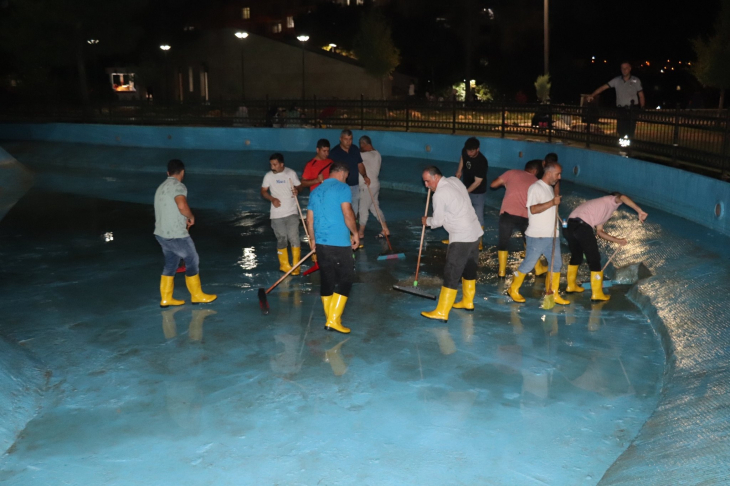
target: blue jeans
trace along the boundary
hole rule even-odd
[[[470,200],[473,207],[476,213],[479,223],[483,230],[484,227],[484,209],[486,193],[478,194],[469,193]],[[481,241],[482,237],[478,240]]]
[[[162,248],[165,261],[162,276],[174,276],[178,268],[180,259],[184,260],[186,267],[186,276],[196,276],[199,272],[199,257],[191,237],[166,239],[156,235],[155,237]]]
[[[548,261],[548,267],[550,270],[553,245],[553,237],[536,238],[527,236],[526,241],[527,245],[525,258],[518,269],[519,272],[525,274],[533,270],[541,255],[544,255]],[[555,238],[555,263],[551,271],[560,273],[562,261],[560,249],[560,241],[559,236]]]

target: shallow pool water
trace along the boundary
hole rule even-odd
[[[279,278],[274,236],[268,220],[268,203],[259,197],[260,177],[198,175],[190,164],[185,182],[196,221],[192,234],[201,257],[203,290],[220,296],[213,304],[160,310],[158,288],[163,256],[153,236],[153,191],[164,178],[165,151],[159,151],[161,173],[59,168],[48,158],[51,151],[115,160],[119,153],[109,148],[58,144],[6,144],[7,151],[36,170],[34,185],[0,223],[0,254],[4,263],[0,286],[5,302],[0,333],[47,369],[47,380],[37,391],[42,405],[0,462],[0,479],[11,485],[86,484],[125,485],[352,484],[505,484],[594,484],[625,449],[656,406],[664,367],[664,352],[646,317],[626,298],[627,287],[613,286],[611,302],[591,305],[588,293],[569,297],[572,304],[545,312],[539,306],[545,279],[528,277],[523,288],[527,304],[514,304],[504,295],[505,283],[496,278],[496,209],[487,208],[486,250],[482,252],[475,313],[453,310],[447,325],[424,319],[418,313],[434,308],[435,302],[391,290],[393,284],[413,277],[426,195],[383,190],[381,201],[396,249],[407,254],[404,260],[377,261],[384,244],[375,238],[377,222],[370,220],[364,250],[355,253],[357,279],[342,322],[353,330],[349,336],[326,333],[318,290],[319,276],[290,278],[270,294],[271,314],[259,312],[256,291]],[[420,288],[437,294],[445,250],[442,231],[427,231]],[[566,199],[577,201],[594,194],[566,184]],[[177,276],[175,297],[188,299],[183,277]],[[519,263],[520,241],[514,238],[509,265]]]

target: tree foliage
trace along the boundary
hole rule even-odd
[[[549,74],[545,74],[537,77],[537,79],[534,84],[536,91],[537,97],[541,103],[545,103],[550,100],[550,91],[552,86]]]
[[[393,43],[391,29],[386,18],[374,7],[362,16],[359,27],[359,31],[354,40],[354,50],[355,54],[367,73],[376,78],[382,78],[391,74],[400,63],[400,52]]]
[[[722,0],[720,15],[716,21],[714,34],[708,38],[698,38],[693,40],[693,45],[697,58],[692,70],[693,74],[703,85],[721,89],[724,96],[724,90],[730,87],[730,0]],[[721,95],[720,106],[721,108],[725,97]]]

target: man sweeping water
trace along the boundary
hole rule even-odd
[[[430,166],[421,175],[426,187],[433,191],[433,217],[422,217],[422,224],[429,226],[433,229],[443,227],[449,234],[449,240],[444,271],[444,281],[439,297],[437,308],[433,311],[420,313],[425,317],[447,322],[451,308],[474,310],[475,285],[479,253],[479,245],[483,232],[467,190],[463,183],[456,177],[444,178],[438,167]],[[458,281],[462,281],[463,300],[455,304]]]
[[[157,189],[154,198],[155,222],[155,237],[162,248],[165,262],[162,274],[160,288],[161,296],[160,307],[184,305],[185,301],[173,299],[174,279],[180,260],[184,260],[186,268],[186,284],[191,296],[191,302],[195,304],[213,302],[218,296],[203,293],[201,286],[199,274],[199,257],[192,239],[189,234],[188,229],[195,224],[195,218],[187,202],[187,188],[182,182],[185,175],[185,166],[181,160],[173,159],[168,162],[167,169],[167,178]]]
[[[359,238],[351,202],[352,192],[346,183],[349,172],[348,166],[340,162],[334,162],[330,168],[330,176],[311,194],[307,214],[307,224],[312,245],[312,249],[317,251],[321,276],[320,294],[326,318],[325,330],[350,333],[350,329],[342,325],[341,318],[352,287],[355,273],[352,251],[359,247]]]

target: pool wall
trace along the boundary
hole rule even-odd
[[[520,168],[528,160],[556,151],[564,167],[564,178],[592,188],[623,191],[638,201],[686,218],[686,220],[656,214],[650,218],[648,233],[653,235],[651,227],[667,229],[668,240],[654,239],[639,242],[632,255],[619,254],[614,261],[617,267],[643,261],[655,276],[639,282],[629,294],[651,321],[664,344],[668,362],[661,398],[655,411],[628,448],[608,470],[599,484],[723,484],[730,472],[726,458],[730,452],[730,428],[728,424],[730,369],[727,365],[726,351],[730,344],[730,310],[725,302],[730,289],[730,266],[726,256],[727,238],[700,229],[692,221],[726,235],[730,233],[724,209],[730,195],[727,183],[662,166],[557,144],[482,138],[482,149],[493,167]],[[254,162],[258,157],[239,158],[240,151],[258,151],[264,168],[268,151],[304,152],[301,160],[289,165],[298,169],[321,137],[336,143],[339,130],[278,129],[244,129],[45,124],[21,125],[0,125],[0,139],[94,144],[125,147],[126,163],[113,169],[159,171],[165,163],[143,154],[146,147],[197,150],[187,155],[194,159],[189,171],[262,175],[266,170]],[[382,173],[383,185],[413,191],[423,191],[418,178],[425,159],[446,167],[445,173],[451,173],[466,137],[437,134],[370,132],[376,146],[386,157],[396,155],[401,166],[386,164]],[[83,156],[83,145],[58,154],[62,164],[84,167],[100,163]],[[715,216],[715,206],[720,204],[720,216]]]
[[[726,235],[730,235],[730,222],[726,213],[730,198],[730,183],[652,163],[560,144],[481,137],[482,150],[493,167],[522,168],[529,159],[542,158],[549,152],[556,152],[564,167],[563,178],[585,186],[609,192],[618,191],[628,194],[638,202],[661,208],[670,213],[701,224]],[[129,147],[240,151],[286,151],[313,152],[318,138],[326,138],[335,144],[339,136],[339,130],[260,128],[231,128],[91,125],[50,123],[46,124],[0,124],[0,140],[29,140],[82,143]],[[423,166],[423,158],[437,163],[457,161],[466,136],[462,135],[368,131],[377,149],[385,156],[417,158],[416,165]],[[392,181],[393,185],[414,186],[418,184],[417,166],[401,172],[398,182]],[[366,132],[354,130],[355,139]],[[239,166],[228,169],[246,169]]]

